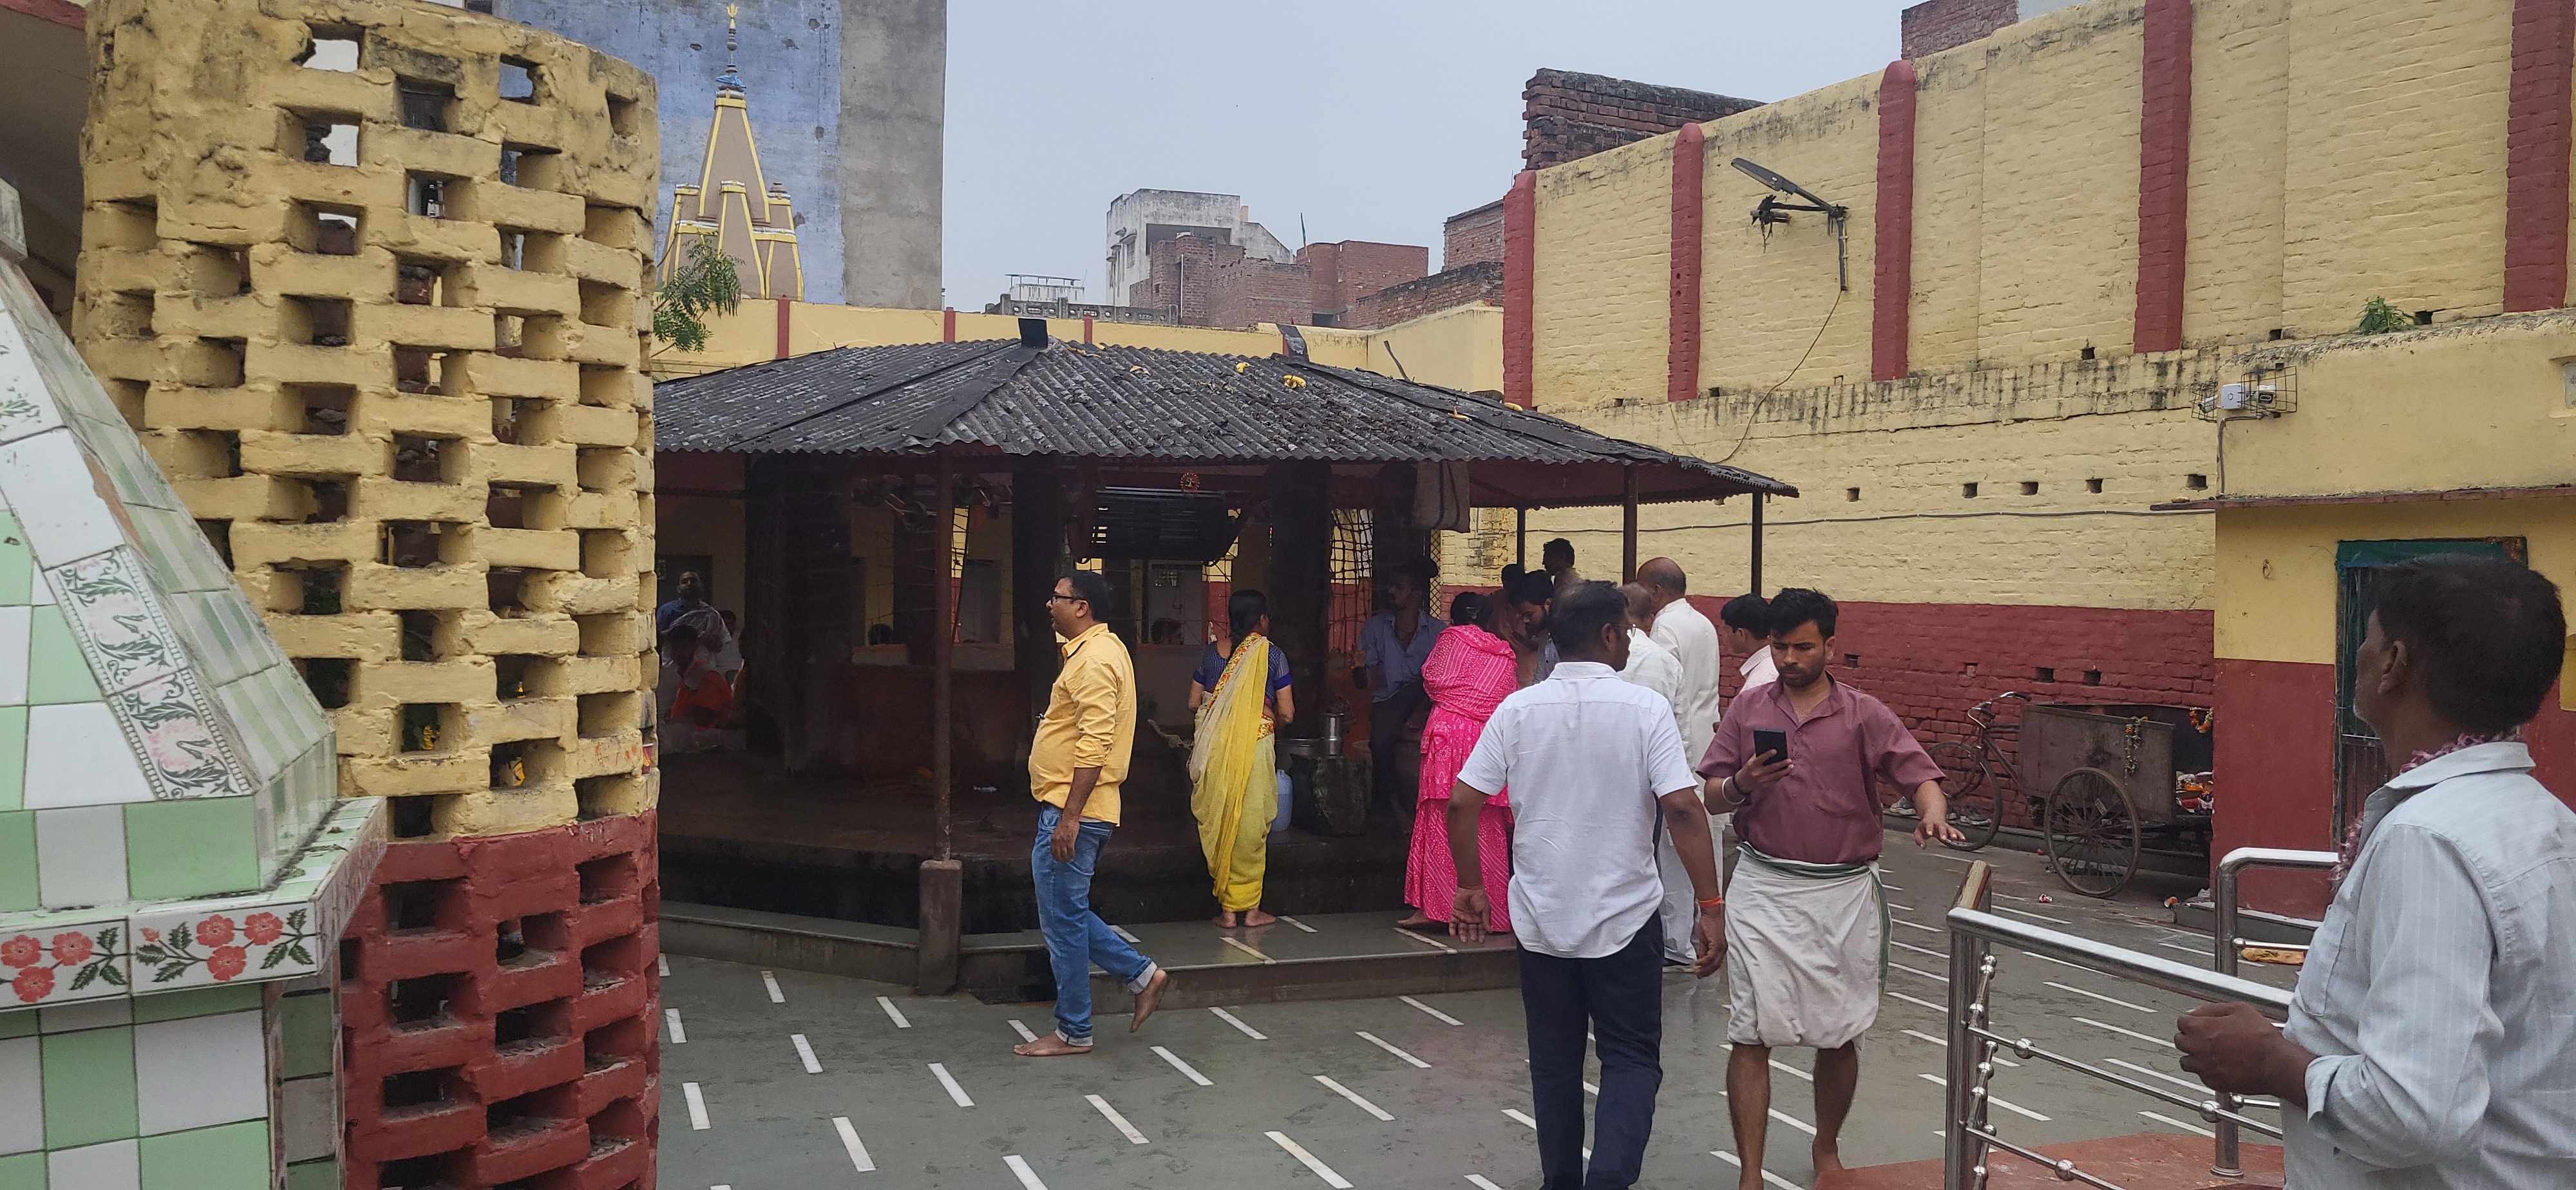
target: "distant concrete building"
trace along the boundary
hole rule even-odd
[[[1195,236],[1206,250],[1227,244],[1240,249],[1246,258],[1286,265],[1294,263],[1295,255],[1262,225],[1251,221],[1239,195],[1140,189],[1114,198],[1107,212],[1106,300],[1121,305],[1172,306],[1172,300],[1155,301],[1131,290],[1147,281],[1152,271],[1148,256],[1156,245],[1185,234]]]
[[[712,127],[697,179],[673,187],[673,209],[659,267],[659,278],[667,279],[696,241],[708,240],[734,261],[745,299],[805,298],[805,287],[791,197],[781,182],[765,181],[750,118],[746,89],[732,60],[736,49],[735,8],[728,7],[728,65],[717,80]]]
[[[759,83],[759,164],[763,178],[794,196],[793,228],[811,302],[933,309],[941,306],[941,228],[947,0],[738,0],[741,72]],[[491,0],[492,12],[563,34],[644,68],[660,80],[665,200],[677,182],[702,176],[715,122],[703,88],[724,69],[725,0]],[[672,209],[665,204],[657,215],[656,243],[668,242]]]

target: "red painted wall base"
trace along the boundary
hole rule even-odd
[[[394,845],[341,943],[341,1012],[346,1044],[344,1110],[348,1131],[343,1183],[351,1190],[436,1184],[462,1190],[526,1184],[566,1190],[652,1190],[658,1129],[658,889],[655,815],[648,813],[513,835]]]
[[[2213,849],[2218,856],[2243,845],[2332,850],[2339,842],[2333,818],[2334,666],[2230,659],[2218,662],[2218,811]],[[2536,764],[2535,775],[2564,802],[2576,807],[2576,714],[2562,710],[2554,688],[2525,734]],[[2322,873],[2257,871],[2245,875],[2240,896],[2246,907],[2312,919],[2321,917],[2329,901]]]

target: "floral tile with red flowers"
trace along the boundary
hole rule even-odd
[[[44,915],[13,915],[0,929],[0,1011],[132,994],[129,966],[128,922],[122,918],[84,921],[78,912]]]
[[[0,1011],[116,996],[142,996],[173,990],[294,978],[319,971],[363,894],[386,845],[382,800],[363,798],[341,802],[304,848],[287,861],[274,888],[227,897],[137,903],[77,910],[0,913]]]
[[[314,915],[308,902],[297,900],[253,905],[228,900],[213,908],[190,908],[135,917],[131,967],[135,994],[239,982],[252,982],[310,974],[316,970],[326,938],[314,930]]]

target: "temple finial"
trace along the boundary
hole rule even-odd
[[[742,95],[744,90],[735,61],[738,49],[737,24],[739,4],[728,4],[726,10],[728,21],[727,41],[728,61],[725,71],[718,77],[720,92]]]

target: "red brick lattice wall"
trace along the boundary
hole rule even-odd
[[[1833,675],[1887,703],[1925,743],[1971,738],[1969,708],[2006,691],[2021,691],[2045,702],[2162,704],[2207,707],[2214,704],[2213,614],[2203,610],[2139,610],[2074,607],[1841,602]],[[2017,796],[2005,805],[2007,825],[2029,826]],[[1693,595],[1694,603],[1716,623],[1723,599]],[[1733,668],[1742,658],[1729,655],[1724,690],[1730,700],[1738,683]],[[2018,709],[2008,703],[1998,709],[2001,723],[2018,724]],[[2015,740],[2005,740],[2004,751],[2013,756]]]
[[[1912,59],[1939,53],[1983,38],[2018,21],[2018,0],[1930,0],[1904,9],[1900,17],[1902,57]]]
[[[523,1185],[554,1190],[652,1190],[658,1125],[658,888],[655,814],[647,812],[525,833],[394,845],[341,945],[341,1003],[346,1045],[347,1188],[438,1185],[464,1190]]]
[[[1525,169],[1542,169],[1680,128],[1683,124],[1705,122],[1761,106],[1759,101],[1568,71],[1541,69],[1524,85]]]

